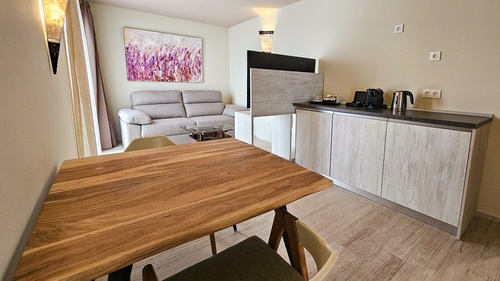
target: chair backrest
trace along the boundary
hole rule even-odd
[[[139,150],[160,147],[177,145],[171,141],[171,140],[164,136],[154,136],[152,137],[137,138],[133,140],[132,140],[125,150],[124,151],[124,152],[135,151]]]
[[[327,241],[312,229],[301,221],[297,219],[296,223],[299,240],[299,243],[310,253],[314,260],[316,264],[317,269],[317,273],[311,278],[308,280],[314,281],[318,281],[325,280],[327,275],[333,267],[339,257],[339,253],[331,248]]]

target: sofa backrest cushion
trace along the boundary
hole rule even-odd
[[[152,119],[173,118],[177,118],[186,117],[186,113],[183,105],[181,92],[176,90],[161,90],[157,91],[138,91],[132,92],[130,96],[131,104],[131,108],[139,110],[149,115]]]
[[[224,105],[222,102],[222,92],[215,90],[187,90],[182,92],[182,97],[187,117],[203,116],[218,115],[222,115],[224,109]]]

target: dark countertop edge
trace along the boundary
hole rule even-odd
[[[414,110],[408,110],[403,113],[394,113],[389,109],[366,109],[363,107],[348,107],[344,104],[334,106],[330,105],[312,104],[308,102],[304,102],[300,103],[293,103],[294,106],[298,108],[305,108],[328,111],[345,113],[368,116],[384,118],[401,120],[433,124],[457,127],[475,129],[479,128],[493,121],[491,116],[472,115],[468,114],[452,113]]]

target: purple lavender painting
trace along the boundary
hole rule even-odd
[[[128,81],[145,81],[168,82],[203,82],[202,63],[202,38],[197,38],[129,28],[124,27],[125,52],[127,75]]]

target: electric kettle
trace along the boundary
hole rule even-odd
[[[411,92],[407,91],[397,91],[393,93],[393,97],[392,101],[391,108],[392,111],[401,112],[406,111],[407,103],[407,95],[408,97],[409,95],[411,104],[414,104],[413,94]]]

